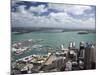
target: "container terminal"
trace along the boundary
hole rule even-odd
[[[48,52],[48,54],[46,55],[36,55],[34,54],[17,60],[13,62],[12,61],[11,69],[11,73],[12,75],[21,74],[25,74],[38,73],[55,72],[66,71],[70,71],[83,70],[96,69],[96,48],[94,44],[92,43],[90,43],[84,42],[83,41],[79,43],[79,48],[76,48],[75,46],[75,42],[71,42],[69,43],[69,47],[65,48],[64,45],[61,45],[59,50],[55,52]],[[29,46],[35,42],[33,40],[29,40],[27,41],[21,42],[17,42],[12,45],[12,52],[14,52],[14,53],[19,55],[25,52],[25,51],[29,51],[33,49],[32,48],[42,47],[41,45],[37,46],[35,45]],[[41,41],[43,40],[39,40],[37,42]],[[27,45],[29,47],[24,47]]]

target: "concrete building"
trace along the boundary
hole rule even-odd
[[[85,52],[84,65],[85,69],[95,69],[96,67],[95,63],[96,65],[96,50],[94,46],[93,45],[89,45],[85,48]]]

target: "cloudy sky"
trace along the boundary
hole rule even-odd
[[[12,27],[51,27],[56,28],[54,27],[59,28],[80,28],[95,29],[95,13],[96,13],[95,11],[96,7],[94,6],[78,5],[62,4],[45,3],[43,2],[32,2],[24,1],[16,0],[12,0],[11,10],[11,14],[12,18],[11,16]]]

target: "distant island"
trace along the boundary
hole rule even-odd
[[[88,34],[88,32],[86,31],[81,32],[83,31],[77,33],[80,34]]]
[[[94,31],[81,31],[76,34],[86,34],[93,33],[97,33]]]

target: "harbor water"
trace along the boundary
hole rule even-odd
[[[54,52],[56,48],[60,48],[58,47],[63,44],[65,46],[63,47],[68,47],[70,42],[73,42],[74,41],[76,45],[76,48],[79,48],[79,43],[82,41],[87,42],[91,42],[95,44],[96,42],[96,34],[94,33],[82,34],[78,34],[78,31],[72,31],[68,32],[64,32],[52,33],[47,32],[49,33],[43,32],[34,32],[21,34],[17,35],[19,34],[12,33],[11,37],[12,39],[12,43],[15,42],[22,41],[30,39],[35,40],[40,39],[44,40],[35,44],[38,45],[40,45],[44,47],[45,48],[35,48],[28,52],[26,52],[18,56],[15,56],[14,54],[14,59],[16,60],[29,55],[36,54],[40,55],[44,55],[48,53],[48,50],[44,50],[49,48],[47,47],[49,47],[53,48]]]

